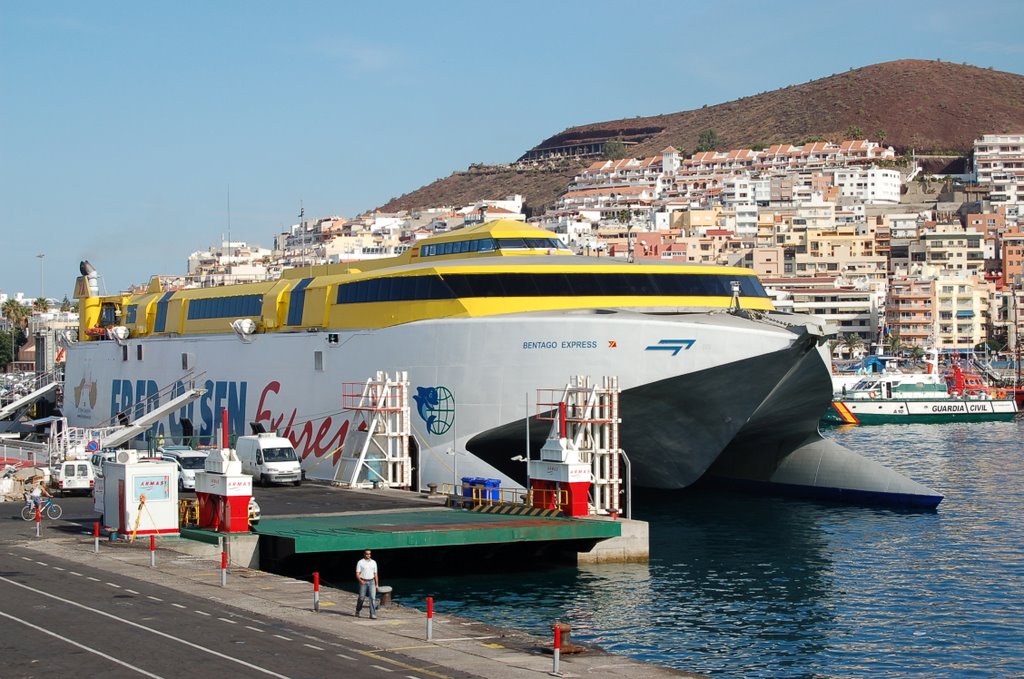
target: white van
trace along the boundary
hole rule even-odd
[[[95,475],[92,465],[89,460],[66,460],[54,466],[50,481],[51,486],[62,495],[69,493],[77,493],[88,494],[92,492],[95,485]]]
[[[204,470],[207,453],[196,451],[190,448],[177,448],[173,450],[166,450],[160,453],[163,459],[175,462],[178,468],[178,491],[195,490],[195,472]]]
[[[236,444],[236,454],[242,466],[243,473],[251,474],[255,483],[266,485],[270,483],[291,483],[296,486],[301,485],[303,472],[296,451],[289,440],[271,433],[261,433],[256,435],[238,437]]]

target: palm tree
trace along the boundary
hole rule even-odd
[[[894,332],[887,337],[885,341],[886,352],[894,356],[900,351],[903,346],[898,332]]]
[[[912,360],[915,364],[920,362],[925,355],[925,351],[922,347],[918,345],[914,345],[910,350],[910,356]]]
[[[852,358],[855,351],[861,349],[864,345],[863,339],[857,333],[850,333],[838,339],[838,344],[840,348],[844,349],[847,354]]]
[[[12,325],[23,327],[31,313],[29,307],[13,298],[8,298],[3,304],[0,310]]]
[[[33,301],[32,308],[33,312],[44,313],[49,310],[49,303],[47,299],[42,297],[39,297]]]

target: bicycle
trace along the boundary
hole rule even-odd
[[[62,508],[54,502],[53,498],[46,498],[40,508],[41,513],[45,513],[46,516],[51,519],[59,519],[62,514]],[[27,504],[22,506],[21,516],[26,521],[34,520],[36,513],[34,504]]]

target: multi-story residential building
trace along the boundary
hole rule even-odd
[[[876,341],[879,322],[878,298],[874,290],[867,286],[861,288],[843,284],[843,279],[836,276],[818,276],[793,278],[763,278],[762,282],[769,294],[783,302],[782,307],[791,307],[793,312],[813,314],[821,317],[837,328],[840,335],[857,334],[867,346]]]
[[[859,200],[866,204],[881,205],[896,205],[900,203],[901,176],[898,170],[874,168],[856,168],[837,169],[833,171],[834,184],[839,190],[841,195]]]
[[[889,281],[888,292],[885,304],[885,320],[886,334],[896,334],[903,344],[929,348],[935,345],[935,334],[933,306],[933,298],[934,280],[916,277],[896,276]]]
[[[1002,271],[1001,283],[1003,287],[1021,289],[1024,285],[1024,233],[1015,230],[1003,234],[1001,238],[1001,249]]]
[[[224,241],[217,246],[213,246],[204,251],[192,252],[188,258],[187,267],[188,285],[206,286],[263,281],[280,272],[280,267],[273,266],[272,250],[240,241]]]
[[[910,248],[911,262],[920,262],[922,275],[933,276],[946,272],[960,272],[968,274],[978,274],[984,271],[984,258],[983,235],[974,229],[965,229],[959,224],[934,224],[925,229],[920,235],[916,243],[911,243]]]
[[[974,172],[977,182],[989,186],[989,199],[994,206],[1024,203],[1024,134],[994,134],[984,136],[974,141]]]
[[[987,331],[989,327],[989,302],[991,290],[989,285],[979,278],[972,276],[943,276],[934,280],[932,308],[935,318],[935,343],[938,348],[957,351],[970,351],[987,339]]]

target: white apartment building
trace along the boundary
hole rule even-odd
[[[974,175],[978,184],[987,184],[990,188],[989,199],[994,206],[1024,204],[1024,134],[991,134],[974,141],[974,158],[973,163]]]
[[[935,279],[932,305],[934,316],[935,344],[939,349],[970,350],[985,340],[988,326],[990,286],[974,276],[943,276]]]
[[[855,334],[861,337],[866,346],[875,341],[879,324],[879,312],[876,292],[868,286],[860,289],[842,284],[836,275],[801,278],[763,278],[762,282],[766,290],[773,299],[778,299],[783,307],[790,308],[793,312],[817,315],[836,327],[841,335]]]
[[[241,241],[224,241],[218,245],[213,246],[204,251],[193,252],[188,256],[187,269],[188,284],[203,286],[264,281],[278,270],[271,267],[272,251],[268,249]]]
[[[833,170],[834,184],[839,190],[842,197],[854,198],[868,205],[898,205],[900,201],[900,191],[902,183],[899,171],[890,169],[854,167]]]

